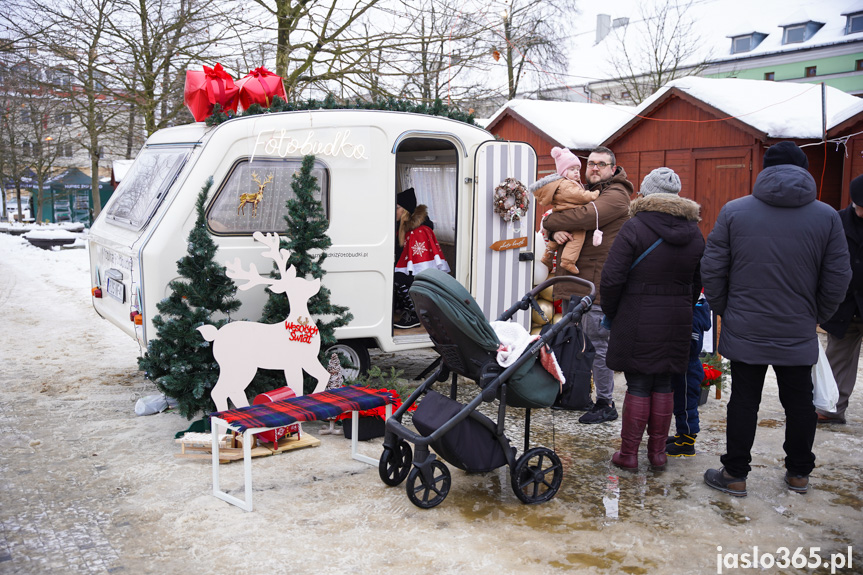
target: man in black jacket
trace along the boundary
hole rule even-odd
[[[835,412],[818,411],[818,423],[845,423],[845,413],[856,382],[859,358],[863,339],[863,282],[863,174],[852,180],[850,187],[852,205],[839,212],[850,254],[852,279],[845,298],[832,318],[820,325],[828,334],[826,354],[837,383],[839,398]]]
[[[708,486],[738,497],[744,497],[766,368],[771,365],[776,375],[780,399],[786,415],[785,436],[785,483],[790,490],[805,494],[815,461],[813,446],[817,419],[813,402],[811,368],[819,356],[816,324],[832,317],[845,295],[851,276],[848,252],[838,212],[817,199],[817,189],[804,152],[791,142],[781,142],[766,150],[763,169],[757,178],[751,195],[728,202],[722,209],[706,244],[701,269],[706,299],[722,320],[718,352],[731,361],[732,388],[727,410],[726,453],[720,458],[724,468],[707,470],[703,479]]]

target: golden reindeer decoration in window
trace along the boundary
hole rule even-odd
[[[263,193],[266,185],[273,181],[274,174],[269,174],[268,178],[262,183],[258,176],[254,171],[252,174],[252,180],[256,182],[259,186],[256,193],[244,193],[239,196],[240,203],[238,207],[238,216],[241,212],[244,216],[244,205],[248,203],[253,204],[252,217],[256,217],[257,213],[258,203],[262,201],[263,197]]]

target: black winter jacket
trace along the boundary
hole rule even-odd
[[[688,365],[693,308],[701,292],[699,266],[705,242],[698,226],[700,208],[694,201],[671,194],[656,193],[632,201],[631,210],[633,217],[624,224],[612,245],[602,273],[603,312],[612,320],[606,362],[612,370],[650,374],[685,373]],[[664,240],[633,268],[631,266],[659,237]]]
[[[816,183],[807,171],[794,165],[779,165],[766,168],[758,176],[751,195],[728,202],[722,209],[708,238],[702,263],[702,276],[706,297],[712,308],[722,318],[718,352],[731,360],[757,365],[801,366],[815,364],[818,357],[817,323],[829,319],[843,299],[851,276],[847,246],[838,213],[828,205],[816,200]]]
[[[844,337],[853,316],[863,317],[863,219],[857,217],[853,205],[839,212],[849,250],[852,277],[844,300],[830,320],[821,324],[822,328],[833,336],[840,338]]]

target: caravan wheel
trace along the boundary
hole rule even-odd
[[[347,359],[349,363],[355,367],[351,368],[347,367],[343,367],[342,372],[346,381],[353,381],[367,373],[370,366],[370,357],[368,349],[362,342],[354,340],[347,340],[343,341],[339,341],[334,345],[328,348],[325,353],[325,358],[329,358],[333,352],[334,352]]]

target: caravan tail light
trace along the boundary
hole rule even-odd
[[[102,298],[102,291],[100,287],[95,287],[91,289],[91,293],[93,297],[98,299]]]
[[[142,316],[139,312],[139,314],[135,315],[134,320],[135,325],[142,325]]]
[[[142,316],[138,310],[132,310],[130,313],[130,321],[134,322],[136,326],[137,325],[142,325]]]

